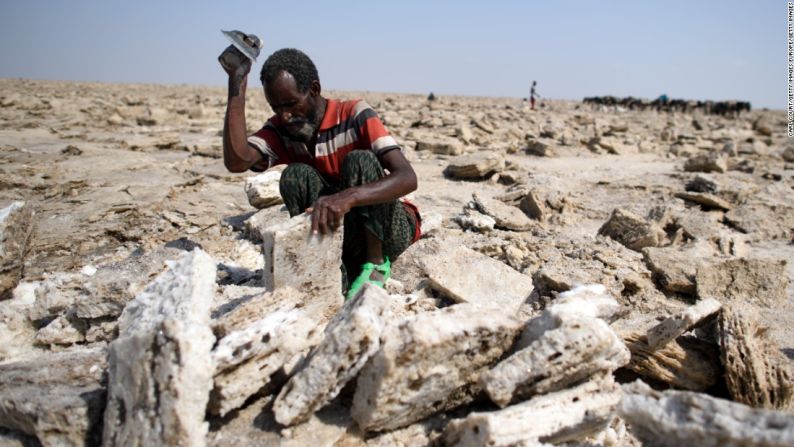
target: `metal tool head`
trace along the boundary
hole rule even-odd
[[[246,34],[237,30],[228,31],[220,30],[231,42],[233,46],[241,52],[253,62],[255,62],[263,45],[260,39],[256,36],[252,34]]]

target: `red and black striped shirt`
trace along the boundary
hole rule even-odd
[[[355,100],[343,101],[328,99],[325,114],[319,128],[313,157],[304,143],[293,140],[277,130],[282,120],[277,116],[271,117],[263,127],[248,138],[248,143],[261,153],[263,159],[251,168],[255,171],[262,171],[272,166],[300,162],[312,166],[327,179],[334,181],[339,180],[342,162],[348,153],[354,150],[372,150],[379,158],[387,151],[400,148],[395,139],[387,131],[374,110],[364,100]]]
[[[372,150],[379,158],[388,151],[400,148],[396,141],[388,132],[374,110],[364,100],[352,100],[344,101],[328,99],[325,114],[319,127],[313,156],[304,143],[293,140],[278,131],[278,126],[283,122],[277,114],[270,118],[260,130],[248,137],[248,143],[261,154],[262,159],[251,167],[252,171],[261,172],[272,166],[297,162],[304,163],[316,169],[323,177],[332,182],[339,181],[343,159],[353,150]],[[406,200],[401,201],[408,213],[413,216],[415,223],[414,243],[421,236],[421,219],[417,207]]]

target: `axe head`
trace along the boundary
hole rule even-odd
[[[252,34],[246,34],[238,30],[226,31],[221,31],[232,44],[236,48],[253,62],[255,62],[263,45],[260,39],[256,36]]]

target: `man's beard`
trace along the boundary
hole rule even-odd
[[[283,129],[284,133],[291,139],[304,143],[309,143],[314,136],[319,126],[316,110],[313,107],[306,118],[294,118],[287,122]],[[285,126],[287,125],[295,126],[294,128]]]

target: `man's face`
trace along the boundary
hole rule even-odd
[[[311,88],[305,93],[299,92],[294,77],[286,71],[282,71],[273,81],[265,85],[265,96],[273,111],[280,117],[283,122],[279,129],[291,139],[307,143],[313,138],[319,126],[316,96]]]

